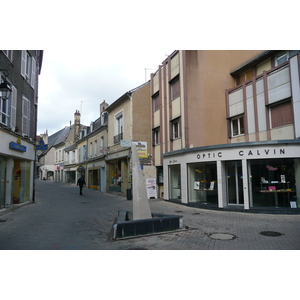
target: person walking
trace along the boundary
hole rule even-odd
[[[83,184],[84,185],[86,185],[86,183],[84,179],[84,175],[82,175],[81,178],[79,178],[77,182],[77,186],[79,186],[80,190],[80,195],[82,195]]]

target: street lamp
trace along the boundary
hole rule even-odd
[[[10,96],[12,91],[11,85],[7,82],[6,78],[9,74],[7,70],[4,69],[0,69],[0,70],[3,74],[3,80],[0,85],[1,97],[4,101],[5,100],[9,99]]]

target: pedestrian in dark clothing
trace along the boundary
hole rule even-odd
[[[77,183],[77,187],[78,185],[80,189],[80,195],[82,195],[82,191],[83,185],[86,185],[86,183],[84,179],[84,175],[82,175],[82,177],[78,179]]]

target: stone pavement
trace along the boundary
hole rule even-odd
[[[152,213],[178,214],[183,216],[183,229],[167,233],[125,239],[113,241],[108,238],[114,221],[117,216],[119,210],[132,210],[132,202],[121,196],[99,192],[94,190],[84,189],[83,196],[79,196],[79,188],[74,185],[56,183],[49,181],[36,181],[36,203],[25,205],[13,210],[0,213],[0,250],[15,250],[144,250],[266,250],[295,250],[300,249],[300,215],[255,214],[238,212],[213,211],[190,207],[161,200],[149,200]],[[278,236],[264,236],[259,232],[268,231],[282,233]]]

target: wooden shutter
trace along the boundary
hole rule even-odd
[[[274,128],[290,124],[294,123],[293,122],[293,115],[292,108],[290,100],[289,102],[285,102],[277,105],[271,106],[271,116],[272,128]]]

